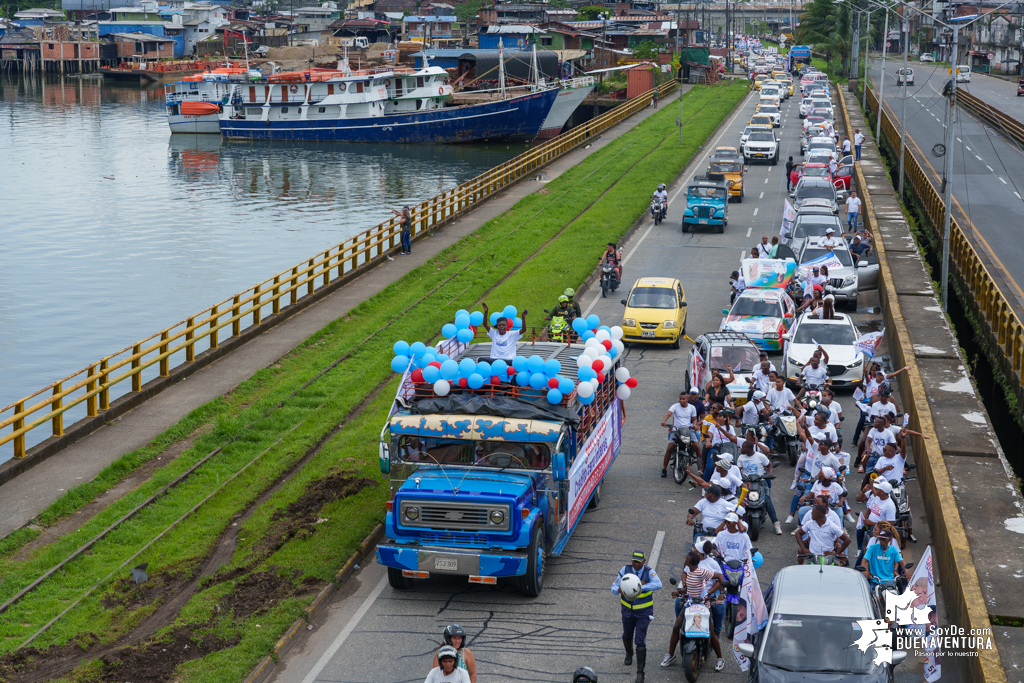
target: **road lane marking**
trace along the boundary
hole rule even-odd
[[[648,563],[652,570],[656,569],[665,538],[666,534],[664,530],[659,530],[656,535]]]
[[[319,674],[326,666],[352,633],[388,584],[388,579],[385,575],[350,620],[303,680],[302,683],[314,683]]]
[[[755,217],[758,214],[759,208],[760,207],[756,208],[755,207],[753,214]]]
[[[965,144],[965,149],[969,151],[972,151],[970,147],[966,145]]]
[[[1004,178],[1000,177],[999,178],[999,179],[1004,185],[1008,183],[1007,182]]]
[[[760,194],[759,199],[763,199],[764,198],[764,194],[763,190]]]
[[[1015,195],[1018,199],[1022,199],[1022,197],[1019,193],[1015,191],[1014,193]]]
[[[746,236],[748,239],[751,235],[752,229],[752,227],[748,227],[747,234],[746,232]]]
[[[768,177],[767,179],[766,177],[764,182],[766,185],[769,181]]]
[[[991,172],[994,172],[994,169],[986,164],[986,168]]]
[[[983,160],[980,156],[979,157],[976,153],[975,155],[976,159],[980,161],[984,161]]]

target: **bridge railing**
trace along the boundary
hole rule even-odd
[[[238,337],[306,297],[322,291],[334,281],[370,267],[400,245],[401,227],[397,216],[329,248],[284,271],[167,328],[103,358],[1,409],[0,414],[0,448],[13,448],[13,458],[25,458],[30,446],[65,435],[65,418],[70,412],[87,420],[101,416],[116,398],[144,391],[144,384],[153,379],[169,377],[176,368],[195,362],[198,354],[219,348],[224,339]],[[651,104],[651,90],[555,138],[538,145],[468,181],[411,208],[413,239],[442,225]],[[662,96],[668,94],[678,85],[673,79],[656,88]],[[94,429],[102,423],[96,419]]]

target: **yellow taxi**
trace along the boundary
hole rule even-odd
[[[772,72],[772,78],[776,80],[781,80],[786,77],[786,70],[779,68],[775,68]]]
[[[685,334],[687,306],[684,292],[679,280],[667,277],[648,277],[637,280],[630,291],[628,298],[621,301],[625,308],[622,324],[624,344],[637,343],[668,344],[677,349],[680,347],[680,340]]]
[[[736,203],[741,203],[744,197],[743,186],[743,175],[746,171],[743,156],[728,156],[722,157],[714,156],[710,159],[707,171],[707,176],[712,179],[723,178],[726,182],[730,200],[735,199]]]
[[[778,102],[774,98],[766,97],[761,97],[757,102],[755,111],[760,113],[762,106],[778,106]]]
[[[766,114],[756,114],[749,120],[747,125],[754,129],[774,130],[774,127],[771,117]]]
[[[794,83],[792,79],[787,76],[778,79],[783,86],[787,89],[789,97],[792,97],[794,93]]]
[[[765,80],[768,80],[768,76],[764,74],[757,74],[755,77],[753,86],[755,90],[759,90],[763,84]]]

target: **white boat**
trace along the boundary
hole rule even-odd
[[[560,134],[565,124],[581,103],[594,89],[596,85],[594,77],[587,76],[559,82],[557,84],[560,90],[553,106],[544,122],[538,135],[540,139],[553,138]]]
[[[183,133],[220,134],[219,116],[224,104],[226,103],[233,84],[262,79],[262,72],[233,67],[226,67],[186,77],[182,81],[165,85],[165,95],[169,126],[172,133]]]

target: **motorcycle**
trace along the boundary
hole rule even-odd
[[[732,640],[736,625],[735,620],[735,613],[739,604],[739,592],[742,585],[746,563],[738,560],[723,561],[722,558],[718,558],[725,581],[726,597],[726,612],[724,617],[723,630],[726,638]],[[757,552],[757,547],[750,549],[751,556]]]
[[[767,518],[767,497],[769,493],[767,486],[764,482],[775,478],[775,474],[764,474],[751,473],[742,475],[743,487],[747,489],[747,493],[744,504],[747,516],[747,533],[751,541],[757,541],[761,530]]]
[[[602,297],[606,297],[609,291],[613,292],[618,289],[619,282],[616,276],[614,264],[606,262],[602,263],[601,285]]]
[[[674,482],[681,485],[685,482],[691,466],[699,467],[699,460],[692,446],[690,433],[689,429],[674,429],[671,434],[676,447],[669,460],[669,468],[673,475]]]
[[[797,418],[788,407],[785,412],[776,411],[774,415],[775,419],[769,431],[772,441],[772,445],[774,452],[787,458],[790,465],[795,467],[798,460],[800,447],[797,432]]]
[[[684,616],[679,635],[679,641],[682,653],[682,662],[686,679],[690,683],[695,683],[704,664],[709,658],[711,654],[711,637],[712,616],[709,608],[701,602],[695,604],[689,596],[685,600],[683,612]],[[672,585],[678,585],[680,581],[673,577],[669,580]]]
[[[665,219],[666,207],[664,201],[658,197],[652,198],[651,207],[651,213],[654,219],[655,225],[657,225]]]
[[[557,312],[551,313],[548,309],[544,309],[544,312],[549,314],[547,319],[549,320],[548,331],[549,340],[563,342],[569,342],[573,340],[574,336],[571,327],[571,323],[574,316],[567,316]]]
[[[892,491],[890,495],[897,509],[897,517],[894,523],[894,528],[900,533],[900,550],[904,549],[912,526],[910,523],[911,515],[909,499],[906,489],[906,482],[917,478],[904,476],[903,482],[897,482],[894,480],[889,480],[892,487]],[[904,467],[908,470],[916,469],[916,464],[912,463],[907,463]]]
[[[892,580],[881,580],[877,577],[872,577],[869,581],[874,596],[879,605],[884,608],[885,604],[885,593],[890,593],[896,596],[901,595],[906,589],[908,582],[905,576],[898,575]],[[906,570],[910,570],[914,565],[913,561],[904,564]],[[864,567],[858,566],[856,570],[867,573],[867,569]]]

